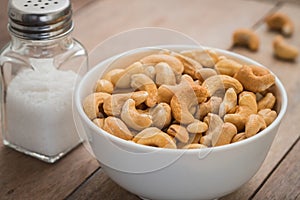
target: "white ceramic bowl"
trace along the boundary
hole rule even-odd
[[[88,136],[91,147],[95,156],[108,176],[125,189],[146,199],[157,199],[161,200],[166,199],[211,199],[218,198],[232,192],[237,189],[249,180],[257,171],[263,162],[271,145],[287,107],[287,96],[284,87],[276,76],[276,86],[277,108],[278,116],[274,122],[268,127],[255,136],[239,142],[224,146],[202,149],[176,150],[159,148],[140,145],[119,138],[112,135],[97,127],[85,114],[82,107],[82,101],[88,94],[92,93],[95,82],[100,77],[107,71],[120,66],[126,66],[134,60],[144,56],[153,50],[147,48],[143,48],[130,51],[118,56],[113,57],[100,63],[84,76],[76,90],[75,97],[75,119],[81,133],[84,132]],[[250,59],[237,54],[222,50],[214,49],[220,55],[224,55],[244,63],[262,66],[260,64]],[[175,50],[180,50],[195,49],[200,48],[193,46],[169,46],[168,49]],[[116,58],[120,59],[112,63]],[[83,129],[79,128],[83,125]]]

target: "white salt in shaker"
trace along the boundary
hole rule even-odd
[[[77,133],[73,118],[72,109],[72,97],[75,84],[87,70],[87,56],[86,51],[82,45],[70,36],[73,28],[71,4],[69,0],[10,0],[8,8],[9,21],[8,28],[11,35],[11,42],[0,52],[1,82],[1,124],[2,132],[4,144],[16,150],[50,163],[55,162],[79,144],[81,140]]]

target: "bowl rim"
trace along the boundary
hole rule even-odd
[[[100,62],[83,76],[80,81],[77,85],[75,90],[74,97],[75,108],[81,119],[94,131],[98,134],[104,134],[105,137],[107,137],[114,142],[125,146],[137,148],[140,152],[144,152],[156,150],[160,150],[162,152],[172,154],[182,153],[189,154],[199,153],[201,151],[209,149],[215,151],[226,151],[238,147],[252,143],[268,134],[268,132],[274,128],[279,125],[286,112],[287,108],[288,100],[286,91],[282,83],[278,77],[269,69],[263,65],[252,59],[234,52],[217,48],[209,47],[205,46],[189,45],[159,45],[161,46],[142,47],[130,50],[114,56],[108,58]],[[275,76],[275,84],[278,89],[281,99],[281,103],[279,112],[276,118],[268,127],[261,131],[257,134],[251,137],[241,141],[220,146],[215,147],[211,147],[200,149],[172,149],[155,147],[138,144],[131,141],[128,141],[113,135],[107,132],[99,127],[90,120],[84,112],[80,95],[84,84],[95,71],[98,71],[98,68],[102,67],[104,72],[109,65],[103,66],[112,62],[117,58],[128,55],[128,54],[132,55],[139,52],[150,49],[150,50],[157,49],[175,49],[184,49],[188,50],[201,49],[210,49],[214,51],[223,55],[238,59],[269,70],[271,74]],[[81,130],[85,131],[84,129]]]

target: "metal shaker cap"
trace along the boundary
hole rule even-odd
[[[9,0],[8,9],[8,15],[9,19],[8,28],[11,33],[15,36],[20,38],[32,40],[39,40],[52,39],[57,38],[69,33],[73,28],[72,15],[72,11],[71,7],[70,0]]]

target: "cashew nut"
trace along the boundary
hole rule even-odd
[[[197,118],[202,119],[209,113],[212,113],[217,114],[219,112],[219,108],[222,101],[222,98],[214,96],[212,96],[209,100],[209,101],[202,103],[199,105],[199,109],[197,114],[196,115]]]
[[[132,133],[130,131],[126,125],[125,125],[123,121],[118,118],[109,116],[111,117],[107,117],[104,122],[103,129],[109,133],[123,139],[127,140],[131,140],[133,137]]]
[[[176,149],[176,145],[173,140],[168,134],[163,132],[159,129],[155,127],[151,127],[145,129],[140,132],[133,138],[133,142],[135,142],[138,144],[146,145],[151,146],[159,147],[163,148],[167,148]]]
[[[109,71],[101,78],[107,80],[111,82],[111,77],[115,75],[116,74],[118,74],[124,71],[124,69],[113,69]]]
[[[114,94],[105,99],[103,103],[103,109],[106,114],[110,116],[118,116],[121,114],[121,110],[125,102],[130,98],[134,100],[136,105],[137,106],[145,102],[148,97],[148,93],[145,91],[138,91],[136,92],[120,94]]]
[[[246,90],[254,92],[262,92],[269,88],[273,85],[275,84],[275,77],[266,69],[260,68],[262,67],[244,65],[235,75],[234,78],[235,78],[242,84],[245,89]]]
[[[174,73],[172,69],[167,63],[163,62],[162,62],[155,65],[156,75],[156,81],[155,81],[158,86],[165,84],[166,85],[175,85],[176,83],[176,78]]]
[[[199,120],[195,120],[195,121],[187,126],[187,131],[190,133],[196,134],[198,133],[202,133],[208,130],[208,125],[206,123],[202,122]]]
[[[140,62],[147,65],[153,65],[153,66],[161,62],[164,62],[168,64],[173,70],[176,75],[181,75],[184,70],[184,67],[180,60],[173,56],[164,54],[154,54],[147,56],[141,59]]]
[[[180,142],[187,143],[189,139],[189,135],[185,127],[175,124],[173,124],[168,128],[167,133],[172,136],[173,136],[179,140]]]
[[[259,115],[255,114],[251,114],[248,119],[245,125],[245,134],[247,138],[253,136],[261,130],[265,129],[266,128],[266,124],[263,118]]]
[[[259,114],[264,120],[266,124],[266,126],[268,126],[276,119],[277,115],[276,111],[272,110],[268,108],[267,109],[263,109],[258,112],[258,116]]]
[[[128,126],[133,129],[137,130],[141,130],[148,127],[152,124],[152,120],[150,115],[141,113],[138,112],[135,107],[135,101],[131,99],[129,99],[124,103],[121,114],[121,118],[125,123]]]
[[[87,116],[92,120],[98,117],[100,113],[99,107],[105,100],[106,99],[110,97],[111,95],[106,93],[100,92],[96,93],[93,93],[87,96],[83,101],[83,108]]]
[[[237,29],[233,34],[233,45],[245,46],[251,50],[253,51],[257,51],[259,47],[259,38],[257,34],[253,31],[249,29],[245,29],[244,28],[240,29]]]
[[[219,146],[227,144],[231,144],[230,143],[235,135],[237,134],[237,128],[231,123],[230,123],[227,122],[222,125],[222,128],[220,132],[214,132],[214,134],[212,134],[212,146]]]
[[[272,109],[274,106],[276,101],[276,97],[271,93],[267,93],[263,98],[259,100],[257,104],[258,110],[259,111],[263,109],[268,109],[266,108]]]
[[[201,86],[194,83],[192,79],[189,75],[184,75],[183,74],[181,83],[177,86],[178,88],[176,92],[172,98],[170,104],[173,116],[177,121],[184,124],[188,124],[193,122],[194,120],[193,112],[192,111],[197,105],[205,100],[207,96],[206,89]]]
[[[229,88],[225,93],[224,99],[223,100],[221,104],[220,105],[219,112],[219,116],[222,117],[226,114],[231,110],[234,109],[237,104],[237,95],[233,88]]]
[[[183,147],[183,149],[199,149],[206,148],[208,147],[202,144],[192,143],[194,144],[188,144]]]
[[[282,36],[279,35],[274,38],[273,43],[274,55],[278,58],[285,60],[294,60],[298,57],[299,53],[299,51],[297,47],[289,44],[284,40]]]
[[[104,124],[104,120],[106,119],[103,118],[96,118],[92,120],[94,123],[95,124],[99,127],[102,128]]]
[[[137,74],[145,72],[144,71],[144,67],[142,63],[140,62],[136,62],[134,63],[125,69],[121,71],[115,73],[111,75],[111,82],[116,86],[114,87],[121,88],[129,88],[130,86],[131,81],[131,77],[133,74]]]
[[[267,23],[268,27],[270,30],[274,30],[279,31],[286,36],[290,36],[293,34],[294,30],[294,25],[291,19],[285,14],[277,12],[277,13],[272,14],[266,17],[265,22]]]
[[[201,69],[202,69],[202,65],[198,62],[195,60],[191,58],[178,53],[172,52],[172,55],[179,59],[183,64],[184,66],[184,71],[183,73],[190,75],[193,79],[197,79],[196,78],[195,72]]]
[[[202,86],[206,88],[208,90],[209,96],[213,96],[217,91],[224,91],[228,89],[229,88],[233,88],[237,94],[238,94],[243,91],[243,87],[241,83],[238,80],[227,75],[217,75],[210,77],[203,82]]]
[[[236,142],[241,141],[245,139],[246,139],[246,137],[245,132],[241,132],[243,133],[239,133],[234,136],[231,142],[233,143]]]
[[[203,66],[205,67],[212,68],[214,67],[215,63],[217,63],[218,59],[218,56],[214,50],[210,49],[207,49],[203,50],[190,50],[179,52],[183,55],[189,57],[198,62]]]
[[[143,73],[150,78],[150,79],[155,80],[156,72],[156,68],[153,66],[146,66],[148,65],[144,66],[144,72]]]
[[[135,74],[131,76],[131,86],[132,88],[142,90],[147,91],[148,95],[148,97],[145,102],[147,106],[152,107],[155,105],[156,105],[157,101],[158,94],[156,84],[153,82],[154,81],[144,74]]]
[[[96,84],[95,88],[95,92],[104,92],[110,94],[114,93],[113,92],[114,87],[112,83],[109,81],[105,79],[101,79],[97,81]]]
[[[195,95],[191,89],[187,89],[178,94],[173,96],[170,103],[172,113],[174,118],[179,122],[183,124],[189,124],[193,122],[194,121],[194,117],[190,110],[191,109],[196,106],[198,105],[197,99],[196,99]]]
[[[172,117],[171,114],[171,109],[169,105],[165,103],[160,103],[154,107],[150,108],[149,112],[152,117],[153,122],[152,125],[156,127],[161,129],[167,127],[171,122]]]
[[[221,132],[224,123],[222,119],[217,115],[215,114],[210,113],[204,118],[204,122],[208,124],[208,129],[205,136],[201,137],[200,142],[200,143],[205,145],[209,147],[213,146],[212,145],[212,136]]]
[[[201,69],[196,71],[195,74],[196,79],[197,79],[202,82],[208,78],[213,76],[216,75],[217,75],[217,73],[214,69],[208,68],[203,68]]]
[[[226,75],[233,77],[236,72],[242,67],[242,64],[239,63],[234,60],[226,58],[225,59],[221,59],[216,63],[215,67],[216,71],[217,71],[221,74]]]
[[[224,117],[224,122],[229,122],[233,124],[237,127],[238,131],[243,130],[243,128],[244,128],[248,118],[251,114],[256,114],[257,112],[257,108],[256,97],[254,93],[245,91],[239,95],[239,104],[235,114],[226,114]]]

